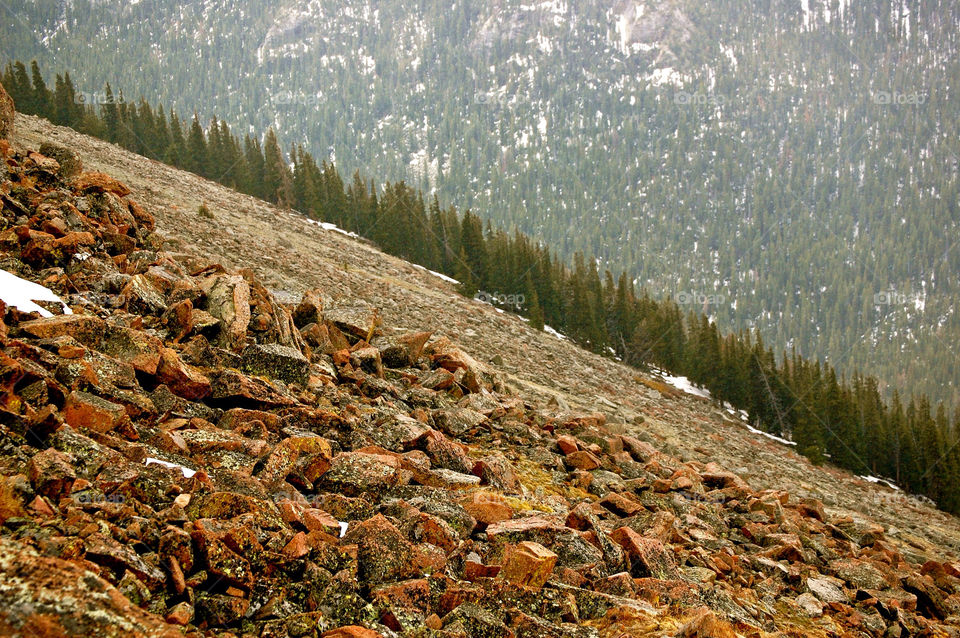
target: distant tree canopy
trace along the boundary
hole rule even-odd
[[[576,252],[571,264],[563,263],[555,253],[516,229],[512,234],[484,223],[475,213],[442,206],[436,196],[427,205],[421,192],[402,182],[377,185],[356,172],[347,186],[331,162],[316,162],[301,144],[284,154],[273,129],[262,138],[247,135],[242,142],[216,117],[204,128],[195,114],[188,126],[173,110],[113,98],[112,87],[105,86],[103,103],[97,106],[70,101],[75,92],[68,74],[57,76],[54,91],[47,88],[34,64],[31,79],[20,62],[6,67],[2,79],[20,110],[116,143],[150,158],[165,161],[251,195],[296,210],[310,218],[328,222],[372,240],[386,252],[458,279],[461,293],[470,296],[483,292],[491,302],[527,318],[533,328],[553,327],[591,351],[616,358],[640,369],[660,368],[684,375],[710,392],[715,401],[746,412],[751,423],[767,432],[793,439],[799,451],[817,463],[829,462],[858,474],[888,477],[910,492],[927,496],[947,511],[960,514],[960,414],[941,403],[935,409],[926,395],[912,395],[905,406],[898,392],[885,402],[877,378],[859,373],[844,378],[829,364],[808,360],[794,350],[776,355],[759,333],[743,331],[724,335],[706,315],[683,310],[676,300],[655,300],[647,290],[638,290],[625,273],[599,272],[597,260]]]

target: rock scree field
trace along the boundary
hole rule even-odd
[[[956,520],[886,485],[810,463],[707,400],[530,328],[520,319],[458,295],[449,282],[297,215],[33,117],[18,116],[0,147],[0,269],[54,292],[65,304],[39,300],[43,313],[0,303],[0,634],[15,636],[520,636],[868,636],[960,636],[960,529]]]

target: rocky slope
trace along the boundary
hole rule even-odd
[[[708,403],[529,328],[521,321],[455,295],[446,282],[365,244],[243,196],[33,118],[18,117],[12,148],[0,141],[5,161],[0,189],[0,268],[55,290],[73,312],[44,317],[7,307],[0,310],[0,570],[0,632],[11,635],[179,635],[181,631],[233,635],[668,636],[943,636],[960,634],[956,521],[909,498],[839,472],[813,467],[781,445],[756,436]],[[196,214],[201,201],[213,212],[212,220]]]

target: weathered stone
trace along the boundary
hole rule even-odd
[[[633,572],[636,577],[650,576],[663,579],[679,579],[679,574],[672,556],[659,540],[644,537],[627,527],[620,527],[611,534],[612,540],[622,547],[629,557],[633,566]]]
[[[126,413],[123,407],[86,392],[75,391],[68,396],[63,410],[61,414],[65,422],[76,428],[82,427],[102,434],[116,429],[126,417]]]
[[[158,617],[136,607],[105,580],[76,562],[50,557],[38,556],[32,548],[8,538],[0,538],[0,608],[0,633],[13,636],[102,636],[106,638],[118,638],[135,635],[174,638],[183,635]]]
[[[28,477],[37,493],[49,497],[55,502],[62,496],[68,495],[77,477],[72,465],[74,459],[69,455],[51,448],[48,448],[33,456],[27,466]]]
[[[310,363],[302,353],[294,348],[277,344],[254,344],[246,347],[243,352],[242,357],[241,369],[247,373],[279,380],[289,383],[297,383],[305,386],[310,367]]]
[[[25,332],[38,338],[49,339],[64,336],[72,337],[82,344],[96,348],[105,334],[105,323],[96,316],[72,314],[49,317],[21,323],[19,327]]]
[[[66,147],[49,142],[42,142],[39,148],[40,153],[55,160],[59,166],[58,174],[62,179],[69,180],[80,174],[83,170],[82,161],[74,151]]]
[[[112,193],[120,197],[124,197],[130,194],[130,190],[124,185],[115,179],[106,174],[99,172],[87,172],[81,174],[73,183],[74,188],[78,191],[90,193],[93,192],[100,193],[107,192]]]
[[[848,599],[841,589],[831,581],[824,578],[808,578],[806,582],[806,586],[809,592],[825,603],[847,603]]]
[[[557,562],[557,554],[537,543],[526,541],[515,545],[509,545],[505,548],[500,576],[508,581],[535,589],[540,589],[550,577]]]
[[[358,496],[364,493],[378,494],[401,483],[400,462],[395,458],[387,455],[359,453],[342,453],[335,456],[332,460],[330,469],[322,476],[321,483],[325,489],[338,492],[350,496]]]
[[[250,288],[247,282],[239,275],[217,275],[207,287],[207,311],[222,323],[218,343],[226,348],[237,351],[241,350],[246,345],[246,334],[250,319]]]
[[[707,609],[703,609],[695,616],[680,627],[677,633],[677,638],[736,638],[737,634],[729,623],[718,618],[714,612]]]
[[[168,386],[173,393],[185,399],[193,401],[203,399],[211,393],[211,381],[198,369],[182,361],[176,351],[169,348],[162,348],[160,361],[156,369],[156,373],[158,381]]]
[[[385,517],[379,514],[370,519],[351,525],[343,539],[344,543],[356,544],[358,548],[359,567],[360,577],[366,582],[377,584],[413,578],[419,575],[419,570],[413,563],[414,552],[413,547]]]

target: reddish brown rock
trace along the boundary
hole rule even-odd
[[[638,577],[650,576],[663,579],[679,579],[679,574],[671,554],[659,540],[644,537],[627,527],[621,527],[614,531],[610,536],[612,540],[622,547],[629,557],[633,566],[634,575]]]
[[[364,581],[374,584],[404,580],[417,577],[420,571],[412,564],[414,554],[413,547],[385,517],[379,514],[370,519],[351,525],[343,539],[343,543],[358,545],[359,571],[360,576]]]
[[[298,532],[283,548],[280,552],[289,558],[294,559],[300,558],[307,555],[310,551],[310,547],[307,541],[307,535],[302,532]]]
[[[715,613],[705,608],[696,613],[698,614],[681,626],[677,634],[678,638],[737,638],[737,634],[729,623],[718,618]]]
[[[73,183],[75,190],[82,192],[108,192],[123,197],[130,194],[130,190],[123,184],[106,174],[99,172],[86,172],[77,177]]]
[[[51,557],[38,556],[34,550],[25,545],[7,538],[0,538],[0,582],[4,583],[0,593],[0,634],[10,636],[102,636],[106,638],[119,638],[123,636],[155,636],[159,638],[177,638],[183,634],[168,625],[159,617],[138,608],[100,576],[77,563]]]
[[[600,501],[600,505],[621,517],[627,517],[632,516],[639,512],[644,510],[644,507],[638,503],[616,492],[610,492]]]
[[[159,364],[156,369],[156,373],[158,381],[168,386],[173,393],[185,399],[193,401],[202,399],[211,393],[211,382],[199,369],[182,361],[176,351],[169,348],[162,348]]]
[[[383,638],[382,634],[377,632],[360,626],[350,625],[328,631],[322,634],[320,638]]]
[[[526,541],[515,545],[509,545],[505,548],[500,577],[511,582],[534,589],[540,589],[550,577],[557,562],[557,554],[537,543]]]
[[[37,493],[48,497],[56,502],[62,496],[68,495],[77,477],[72,465],[74,460],[71,456],[51,448],[48,448],[33,456],[27,466],[28,477]]]
[[[38,338],[53,338],[63,336],[70,336],[85,345],[94,347],[98,346],[105,333],[105,323],[97,317],[90,315],[79,315],[73,314],[50,317],[21,323],[20,328],[27,333]]]
[[[117,428],[126,418],[126,413],[123,407],[88,393],[76,391],[69,394],[61,414],[65,422],[76,428],[84,428],[101,433],[109,432]]]
[[[478,523],[488,525],[512,519],[513,510],[502,498],[495,494],[483,492],[474,492],[458,502]]]
[[[601,467],[601,462],[595,455],[590,452],[583,450],[579,450],[569,454],[565,457],[566,463],[577,469],[588,471]]]

